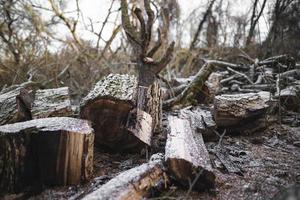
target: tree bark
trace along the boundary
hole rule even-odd
[[[73,115],[73,112],[71,108],[71,103],[69,95],[69,91],[68,87],[64,87],[60,88],[50,89],[41,90],[37,90],[35,95],[35,99],[33,103],[32,109],[31,111],[33,119],[41,118],[54,117],[69,117]]]
[[[163,157],[158,154],[154,154],[151,158],[149,162],[121,173],[121,174],[114,178],[98,189],[84,197],[83,200],[94,200],[98,199],[105,200],[136,200],[143,199],[148,196],[150,192],[153,187],[158,187],[159,185],[166,186],[168,179],[164,171],[163,161]]]
[[[203,141],[201,133],[195,133],[193,129],[189,120],[184,117],[172,116],[168,116],[169,127],[169,131],[166,144],[165,153],[165,157],[170,174],[179,182],[183,185],[187,187],[192,186],[189,184],[193,183],[193,189],[201,190],[209,188],[214,186],[215,178],[211,165],[208,153]]]
[[[98,82],[93,90],[85,97],[81,103],[80,114],[81,117],[92,121],[95,132],[95,140],[98,145],[108,147],[114,150],[131,149],[134,147],[146,144],[150,146],[153,128],[154,129],[160,126],[161,116],[161,94],[159,86],[156,83],[148,88],[146,87],[138,87],[138,82],[136,76],[113,74],[111,74]],[[141,108],[136,104],[142,104]]]
[[[267,109],[269,108],[268,101],[270,96],[270,92],[261,92],[257,93],[247,93],[243,94],[223,95],[216,96],[214,102],[214,118],[218,127],[229,127],[240,126],[241,122],[245,125],[246,122],[251,122],[251,123],[257,119],[265,117]]]
[[[52,118],[39,119],[0,126],[0,172],[1,176],[0,183],[0,193],[5,192],[19,192],[30,186],[35,186],[38,188],[44,185],[61,185],[78,184],[82,181],[88,180],[91,176],[93,167],[93,142],[94,136],[93,131],[88,122],[84,120],[62,117],[54,117]]]
[[[8,124],[23,121],[29,120],[31,119],[31,115],[30,111],[32,102],[32,99],[27,90],[22,88],[17,88],[13,90],[6,93],[0,94],[0,125]]]

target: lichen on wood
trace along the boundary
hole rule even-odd
[[[61,88],[47,89],[41,90],[37,90],[35,94],[35,99],[33,103],[32,110],[32,117],[35,119],[39,118],[54,117],[68,117],[73,115],[69,93],[69,91],[68,87],[63,87]]]

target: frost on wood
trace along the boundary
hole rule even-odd
[[[104,146],[117,150],[126,149],[131,149],[137,146],[142,146],[146,144],[150,145],[153,127],[155,123],[161,121],[157,118],[162,116],[157,114],[161,111],[161,101],[158,99],[162,97],[156,93],[159,92],[159,87],[152,86],[145,90],[146,96],[145,101],[147,106],[145,110],[134,109],[138,106],[136,104],[138,86],[136,77],[130,75],[110,74],[97,83],[93,90],[85,97],[81,103],[80,110],[80,114],[81,118],[91,120],[95,131],[95,140],[97,145]]]
[[[65,117],[72,116],[73,112],[71,108],[71,104],[69,95],[69,91],[68,87],[63,87],[61,88],[49,89],[41,90],[37,90],[35,95],[35,99],[32,108],[32,117],[35,119],[39,118],[54,117]]]
[[[166,144],[165,153],[165,157],[169,170],[175,179],[187,187],[189,187],[189,185],[196,177],[197,180],[194,186],[194,189],[200,190],[215,186],[214,185],[215,179],[215,175],[213,174],[208,152],[206,148],[201,133],[195,133],[192,128],[189,120],[184,118],[180,118],[179,116],[168,116],[169,130]]]
[[[92,173],[93,165],[93,143],[94,136],[93,131],[88,122],[84,120],[62,117],[55,117],[51,118],[39,119],[0,126],[0,172],[1,176],[0,185],[0,192],[17,192],[22,190],[31,185],[39,186],[46,185],[59,185],[78,184],[82,181],[89,179]]]
[[[0,125],[8,124],[23,121],[30,120],[31,118],[30,110],[32,101],[32,99],[28,93],[29,92],[25,89],[21,88],[17,88],[17,89],[10,91],[6,93],[0,94]]]
[[[220,95],[215,97],[214,104],[214,117],[218,127],[225,127],[238,125],[242,122],[245,122],[250,120],[254,120],[259,118],[265,116],[266,112],[269,107],[267,103],[270,97],[270,93],[266,92],[261,92],[257,93],[234,94],[230,95]]]
[[[151,158],[149,162],[121,173],[116,177],[111,180],[93,192],[89,194],[82,199],[87,200],[137,200],[142,199],[148,195],[152,188],[157,186],[166,185],[167,181],[168,181],[164,171],[163,160],[163,156],[159,154],[154,154]]]
[[[197,106],[195,107],[190,107],[183,109],[180,110],[180,117],[182,118],[189,119],[191,124],[191,127],[197,132],[201,133],[205,141],[209,141],[214,140],[216,139],[216,135],[214,132],[217,127],[210,109],[209,107]]]

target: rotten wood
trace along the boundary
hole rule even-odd
[[[0,193],[5,192],[19,192],[30,186],[34,186],[39,189],[42,185],[61,185],[78,184],[83,181],[87,180],[91,177],[93,168],[93,147],[94,137],[93,130],[87,121],[78,119],[63,117],[54,117],[52,118],[38,119],[0,126],[0,172],[1,176],[0,183]]]
[[[206,189],[214,186],[215,178],[211,165],[208,153],[203,140],[201,133],[195,133],[192,128],[189,120],[184,117],[173,116],[171,114],[168,118],[169,127],[169,131],[166,144],[165,151],[165,159],[167,163],[168,169],[170,173],[178,182],[187,187],[191,187],[192,182],[193,184],[193,189],[200,190]]]
[[[166,188],[168,181],[163,164],[163,156],[160,154],[156,154],[151,157],[149,162],[139,166],[123,172],[93,192],[85,196],[82,200],[94,200],[98,199],[105,200],[137,200],[145,198],[149,195],[152,188],[160,186]]]
[[[61,87],[63,88],[47,89],[41,90],[37,90],[35,94],[35,99],[33,103],[31,112],[32,114],[33,119],[41,118],[54,117],[69,117],[73,115],[74,114],[72,110],[68,87]]]
[[[26,89],[20,87],[5,93],[1,94],[0,95],[0,125],[9,124],[17,122],[29,120],[31,119],[31,115],[30,111],[32,102],[32,98],[31,96]]]

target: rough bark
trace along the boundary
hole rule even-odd
[[[52,118],[38,119],[0,126],[0,172],[1,176],[0,183],[0,192],[17,192],[24,189],[29,186],[35,186],[38,188],[44,185],[59,185],[78,184],[82,181],[90,179],[93,167],[93,142],[94,136],[93,131],[88,122],[84,120],[62,117],[54,117]]]
[[[23,121],[29,120],[31,119],[31,115],[30,110],[32,102],[32,99],[27,90],[22,88],[17,88],[13,90],[6,93],[0,94],[0,125],[8,124]]]
[[[242,123],[249,122],[253,122],[254,120],[265,116],[266,112],[269,107],[267,103],[270,97],[270,93],[266,92],[260,92],[258,93],[247,93],[243,94],[223,95],[216,96],[214,102],[214,118],[218,127],[225,127],[238,126]]]
[[[208,153],[206,148],[201,134],[194,132],[192,127],[190,121],[184,117],[173,116],[169,116],[168,119],[169,127],[169,131],[166,144],[165,153],[165,158],[167,163],[168,169],[173,177],[184,186],[190,187],[193,182],[193,189],[201,190],[212,187],[214,186],[215,178],[211,165]]]
[[[217,127],[210,109],[209,107],[202,107],[198,106],[196,107],[191,107],[180,110],[180,115],[178,115],[182,118],[189,119],[193,130],[201,134],[202,134],[204,141],[213,141],[219,138],[216,136],[215,131]]]
[[[151,158],[149,162],[121,173],[121,174],[114,178],[98,189],[83,198],[85,200],[94,200],[98,199],[105,200],[137,200],[142,199],[148,196],[152,188],[160,185],[165,186],[168,181],[168,179],[164,171],[163,160],[163,156],[159,154],[154,154]]]
[[[34,103],[33,101],[32,111],[31,111],[33,119],[41,118],[54,117],[68,117],[73,115],[73,112],[71,108],[71,103],[69,95],[69,91],[68,87],[64,87],[60,88],[50,89],[38,90],[36,91],[35,98]]]
[[[138,145],[145,144],[151,145],[150,144],[153,129],[160,126],[159,124],[161,119],[161,93],[158,85],[155,84],[143,91],[138,86],[137,78],[135,76],[114,74],[111,74],[98,82],[93,90],[85,97],[81,103],[80,114],[81,117],[92,121],[95,132],[95,140],[97,144],[119,150],[125,149],[129,149]],[[137,97],[139,100],[143,99],[142,105],[142,109],[138,109]],[[139,98],[138,94],[144,96]]]

